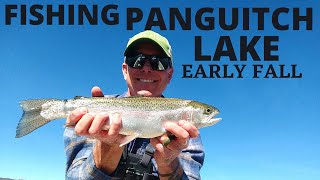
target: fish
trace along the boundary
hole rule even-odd
[[[119,134],[126,135],[125,142],[122,142],[121,146],[128,143],[136,138],[151,138],[163,135],[166,131],[163,124],[168,121],[177,122],[183,119],[190,122],[199,129],[205,127],[214,125],[222,119],[220,118],[213,118],[220,112],[217,108],[197,101],[174,98],[148,97],[126,97],[122,98],[110,97],[76,97],[73,99],[68,99],[64,100],[56,99],[40,99],[24,100],[20,102],[23,113],[16,129],[16,138],[22,137],[30,133],[44,125],[54,120],[65,118],[74,110],[78,108],[84,107],[88,109],[88,113],[97,114],[103,112],[107,112],[109,115],[109,119],[103,127],[104,130],[108,130],[112,121],[120,115],[122,120],[122,126]]]

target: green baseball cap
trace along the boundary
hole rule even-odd
[[[131,48],[136,44],[139,42],[148,41],[150,41],[156,44],[161,47],[161,48],[166,55],[171,58],[171,62],[172,60],[172,52],[171,47],[167,39],[159,34],[155,32],[150,30],[146,30],[137,34],[131,38],[129,40],[126,48],[124,54],[126,56]]]

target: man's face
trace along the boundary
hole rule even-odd
[[[129,67],[126,63],[123,63],[122,66],[123,74],[128,86],[128,90],[129,96],[134,96],[138,95],[137,92],[143,90],[149,91],[152,95],[153,96],[161,96],[166,87],[169,83],[172,77],[173,69],[174,68],[169,68],[164,71],[160,71],[154,70],[151,67],[149,60],[147,60],[144,65],[142,69],[137,69]],[[150,43],[143,43],[138,46],[135,51],[142,54],[147,55],[161,55],[161,51],[156,48]]]

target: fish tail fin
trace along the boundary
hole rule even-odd
[[[62,118],[62,114],[64,114],[64,112],[62,108],[64,107],[64,101],[53,99],[38,99],[34,100],[25,100],[20,102],[20,105],[23,110],[23,114],[18,125],[16,129],[16,138],[19,138],[28,134],[40,127],[55,119],[57,119]]]

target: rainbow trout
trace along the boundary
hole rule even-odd
[[[221,118],[214,118],[220,111],[216,108],[196,101],[171,98],[147,97],[137,97],[115,98],[98,97],[86,98],[82,97],[68,100],[48,99],[24,100],[19,103],[23,110],[23,114],[16,130],[16,138],[18,138],[26,135],[38,128],[53,120],[64,118],[67,118],[70,112],[81,107],[86,107],[89,113],[98,114],[96,113],[107,112],[109,115],[109,121],[104,125],[103,129],[108,130],[114,118],[120,115],[122,119],[122,127],[119,134],[121,134],[129,136],[124,144],[125,144],[138,137],[143,138],[151,138],[159,136],[166,132],[162,125],[167,121],[177,122],[182,119],[187,120],[199,128],[210,126],[215,124],[221,120]]]

